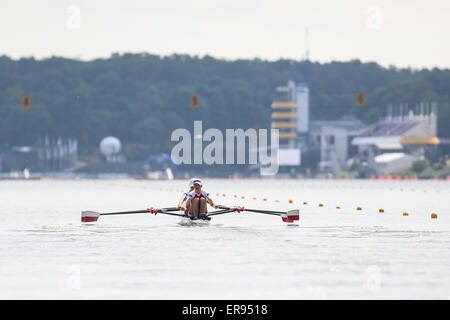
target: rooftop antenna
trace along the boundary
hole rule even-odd
[[[305,55],[306,61],[309,61],[309,43],[308,38],[309,34],[308,32],[308,28],[307,26],[305,31],[306,39],[306,53]]]
[[[308,82],[309,80],[309,41],[309,31],[307,26],[306,25],[305,32],[305,38],[306,50],[304,58],[305,59],[304,64],[305,62],[305,81]]]

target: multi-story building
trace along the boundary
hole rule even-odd
[[[308,84],[304,82],[295,83],[294,81],[288,81],[287,86],[281,86],[276,88],[276,95],[271,106],[273,110],[271,117],[271,127],[274,129],[279,129],[280,149],[279,153],[280,157],[279,166],[300,166],[301,150],[306,150],[307,146],[306,144],[309,127],[309,91]]]

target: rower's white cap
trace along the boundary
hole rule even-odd
[[[196,178],[194,179],[193,180],[193,185],[196,184],[201,184],[199,185],[203,186],[201,179]]]
[[[198,178],[193,178],[191,179],[190,179],[189,183],[189,187],[193,187],[194,183],[194,181],[200,181],[201,184],[201,180]]]

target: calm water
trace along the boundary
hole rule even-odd
[[[280,218],[252,213],[235,213],[215,217],[209,227],[186,227],[177,224],[179,218],[148,214],[100,217],[98,224],[80,225],[80,211],[88,209],[104,212],[175,206],[181,189],[185,189],[187,181],[157,182],[126,180],[92,180],[70,181],[43,180],[39,181],[0,181],[0,298],[125,299],[322,299],[345,298],[382,299],[449,299],[450,292],[450,182],[412,181],[250,180],[205,180],[205,189],[214,195],[215,203],[280,210],[300,208],[299,226],[286,226]],[[431,212],[438,213],[438,219],[430,219]]]

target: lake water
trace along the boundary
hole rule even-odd
[[[7,299],[298,299],[448,299],[450,295],[450,182],[440,181],[286,180],[205,180],[205,189],[211,193],[216,203],[227,205],[241,205],[250,208],[280,210],[300,209],[299,226],[288,226],[277,217],[251,213],[232,213],[215,217],[209,226],[179,226],[177,217],[143,214],[101,217],[96,224],[81,225],[80,212],[87,209],[103,212],[137,210],[153,207],[167,207],[176,205],[181,191],[186,189],[187,181],[150,181],[118,179],[114,180],[70,180],[0,181],[0,298]],[[437,213],[438,219],[431,219],[431,213]]]

